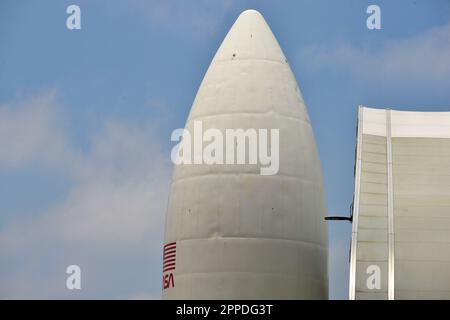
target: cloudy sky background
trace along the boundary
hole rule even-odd
[[[173,146],[170,140],[172,130],[183,126],[201,80],[218,46],[240,12],[250,7],[260,10],[271,27],[288,59],[302,91],[314,129],[324,172],[329,214],[347,215],[352,200],[356,113],[358,104],[399,109],[433,111],[450,110],[450,2],[445,0],[351,1],[240,1],[236,0],[158,1],[26,1],[0,0],[0,298],[161,298],[161,252],[165,211],[171,172],[170,151]],[[333,221],[330,226],[330,298],[347,298],[350,223]],[[65,286],[65,268],[71,264],[79,264],[82,270],[82,291],[68,291]],[[378,4],[382,11],[382,31],[369,31],[366,27],[366,9],[369,4]],[[71,31],[66,28],[66,7],[74,3],[81,7],[82,30]]]

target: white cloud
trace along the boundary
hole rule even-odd
[[[170,158],[161,149],[162,144],[150,124],[146,126],[124,123],[113,119],[100,124],[102,129],[91,137],[91,147],[83,152],[74,148],[68,136],[64,111],[53,94],[44,94],[26,100],[21,103],[0,107],[1,148],[0,155],[0,165],[6,169],[10,166],[42,165],[51,170],[64,170],[74,185],[64,199],[42,214],[15,220],[0,230],[0,264],[14,266],[0,270],[0,298],[53,298],[66,297],[64,267],[72,263],[89,266],[89,274],[99,274],[103,271],[121,273],[127,278],[137,268],[144,272],[140,277],[150,279],[150,285],[137,288],[120,289],[121,279],[113,290],[119,296],[158,296],[160,292],[160,274],[154,271],[159,270],[166,204],[170,178]],[[102,285],[106,285],[100,281],[88,285],[84,296],[102,298]],[[146,265],[140,266],[126,265],[128,260],[132,263],[139,261]],[[110,261],[119,261],[120,265],[114,266]],[[130,269],[119,270],[125,266]]]
[[[430,29],[407,39],[386,41],[378,47],[364,47],[344,42],[340,42],[329,45],[316,44],[305,47],[299,53],[298,60],[304,69],[311,71],[329,70],[351,74],[360,80],[380,81],[392,84],[437,84],[450,81],[450,24]],[[381,30],[376,32],[385,32]]]
[[[0,105],[0,165],[20,166],[31,161],[36,162],[37,160],[40,164],[53,166],[60,162],[64,162],[69,159],[73,159],[68,148],[64,130],[63,115],[63,110],[56,107],[56,99],[55,92],[51,91],[40,95],[26,99],[10,105]]]

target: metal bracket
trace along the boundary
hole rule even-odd
[[[331,220],[336,221],[349,221],[351,224],[353,220],[353,216],[348,217],[346,216],[328,216],[330,217],[325,217],[324,220],[329,221]]]

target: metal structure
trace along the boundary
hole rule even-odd
[[[260,175],[260,165],[198,164],[194,165],[182,164],[174,168],[166,221],[163,280],[163,299],[328,299],[327,245],[327,227],[324,218],[326,212],[320,163],[310,122],[302,96],[286,58],[261,14],[253,10],[247,10],[241,14],[225,38],[211,63],[198,91],[185,127],[192,133],[195,121],[202,121],[204,129],[213,128],[223,131],[229,128],[279,129],[279,172],[274,175]]]
[[[358,118],[352,236],[350,266],[349,299],[450,299],[450,112],[411,112],[369,108],[361,106],[358,113]]]

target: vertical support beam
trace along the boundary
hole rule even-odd
[[[364,108],[359,105],[358,112],[357,137],[356,157],[355,162],[355,185],[354,189],[353,210],[352,233],[351,243],[350,262],[349,296],[349,300],[355,300],[356,290],[356,265],[358,220],[359,209],[360,187],[361,170],[362,152],[363,119],[363,114]]]
[[[391,110],[387,108],[386,113],[386,126],[387,148],[387,180],[388,184],[387,186],[387,190],[388,228],[388,300],[394,300],[395,296],[395,258],[394,251],[395,247],[394,242],[394,221],[393,198],[393,183],[392,160],[392,149],[391,128],[392,130],[391,121]]]

